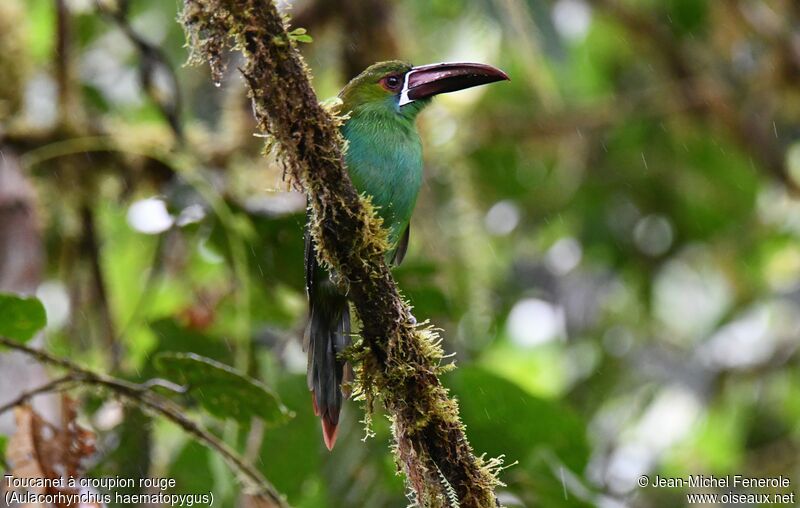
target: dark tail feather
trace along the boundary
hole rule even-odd
[[[323,432],[323,438],[326,446],[329,451],[332,451],[336,441],[338,433],[338,424],[333,424],[327,419],[324,416],[321,421]]]
[[[348,302],[344,297],[328,298],[323,303],[312,298],[310,319],[306,334],[306,343],[308,355],[308,386],[312,393],[312,402],[315,414],[321,417],[324,440],[328,450],[332,449],[336,441],[339,416],[344,396],[341,387],[345,374],[346,364],[335,356],[350,344],[350,319]]]

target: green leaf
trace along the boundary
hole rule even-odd
[[[169,477],[175,479],[177,487],[175,493],[206,492],[209,485],[214,485],[214,476],[211,466],[211,452],[205,446],[194,440],[188,440],[176,457],[170,467]]]
[[[670,0],[664,3],[664,7],[668,16],[670,21],[669,25],[673,32],[681,36],[688,38],[694,38],[703,36],[707,31],[710,6],[708,0]]]
[[[164,376],[186,386],[189,395],[193,397],[210,413],[221,418],[232,418],[243,424],[248,424],[252,417],[259,417],[268,425],[279,425],[294,416],[281,402],[274,392],[262,383],[238,372],[229,366],[208,358],[191,353],[162,353],[157,356],[155,361],[156,369]]]
[[[289,38],[297,42],[308,43],[314,42],[311,36],[307,34],[307,32],[305,28],[300,27],[295,29],[288,33]]]
[[[33,297],[27,298],[9,294],[0,293],[0,335],[12,339],[22,342],[26,342],[32,338],[34,334],[46,325],[46,316],[44,307],[39,300]]]
[[[150,323],[150,328],[159,340],[153,353],[154,357],[159,353],[195,353],[225,363],[232,362],[233,358],[230,348],[226,346],[222,338],[188,328],[171,318],[163,318]]]
[[[587,442],[585,425],[574,412],[554,401],[533,396],[518,385],[478,367],[469,366],[460,368],[445,376],[445,382],[459,399],[463,418],[469,430],[468,434],[476,450],[487,453],[491,456],[506,455],[510,462],[514,460],[524,460],[535,448],[547,448],[559,457],[573,471],[582,471],[588,461],[589,447]]]
[[[589,506],[572,495],[565,499],[559,471],[561,467],[572,474],[579,475],[586,469],[590,450],[586,435],[586,427],[579,415],[558,402],[533,396],[516,384],[477,367],[467,366],[445,375],[444,382],[458,398],[462,417],[467,429],[467,434],[475,450],[480,454],[485,453],[490,457],[505,456],[506,464],[520,463],[501,474],[511,492],[521,495],[525,493],[528,485],[536,485],[540,505],[550,508],[572,508]]]
[[[90,472],[89,477],[108,477],[141,478],[146,477],[151,466],[155,449],[154,444],[155,423],[150,415],[135,406],[126,406],[124,410],[122,421],[110,432],[114,437],[112,442],[117,443]],[[135,484],[122,486],[113,490],[121,495],[132,495],[142,493],[142,488]]]
[[[320,450],[321,436],[319,418],[314,415],[304,374],[280,375],[274,386],[287,405],[296,411],[296,418],[287,426],[279,432],[265,432],[260,454],[262,458],[275,457],[292,457],[292,460],[279,461],[273,460],[258,460],[258,467],[274,484],[278,490],[286,495],[293,506],[299,506],[299,502],[323,466]]]

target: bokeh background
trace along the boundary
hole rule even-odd
[[[374,61],[398,57],[418,64],[457,60],[488,62],[506,70],[513,81],[440,97],[419,119],[426,156],[425,183],[412,224],[410,253],[395,275],[419,318],[437,324],[458,368],[444,379],[460,402],[469,437],[477,452],[506,458],[501,499],[511,507],[672,507],[685,505],[685,489],[638,488],[638,475],[737,474],[800,478],[800,243],[800,3],[792,0],[297,0],[285,8],[302,46],[320,98],[332,97],[347,80]],[[187,412],[234,445],[298,507],[405,507],[408,502],[390,452],[389,422],[379,412],[366,441],[360,405],[348,403],[335,451],[325,450],[305,385],[305,357],[300,343],[306,316],[302,261],[304,197],[289,190],[264,138],[257,136],[235,58],[223,82],[212,84],[207,68],[188,66],[176,0],[2,0],[0,18],[0,290],[36,294],[47,308],[48,327],[37,343],[49,351],[134,381],[152,378],[158,351],[190,351],[217,359],[266,382],[296,416],[282,425],[239,424],[192,405]],[[174,476],[180,493],[214,489],[216,506],[235,506],[240,487],[221,460],[172,426],[102,392],[78,390],[82,422],[99,435],[90,476]],[[4,394],[40,382],[48,373],[4,354],[0,379]],[[10,414],[0,417],[0,447],[14,429]]]

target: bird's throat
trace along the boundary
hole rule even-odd
[[[395,245],[409,222],[421,186],[423,165],[421,142],[412,118],[383,110],[354,112],[342,128],[342,132],[348,143],[346,158],[349,174],[357,190],[370,196],[389,233],[390,244]]]

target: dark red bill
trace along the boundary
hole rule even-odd
[[[411,68],[406,75],[399,105],[402,106],[416,100],[432,97],[439,94],[452,92],[490,83],[510,79],[506,73],[499,69],[489,65],[477,63],[440,63]]]

